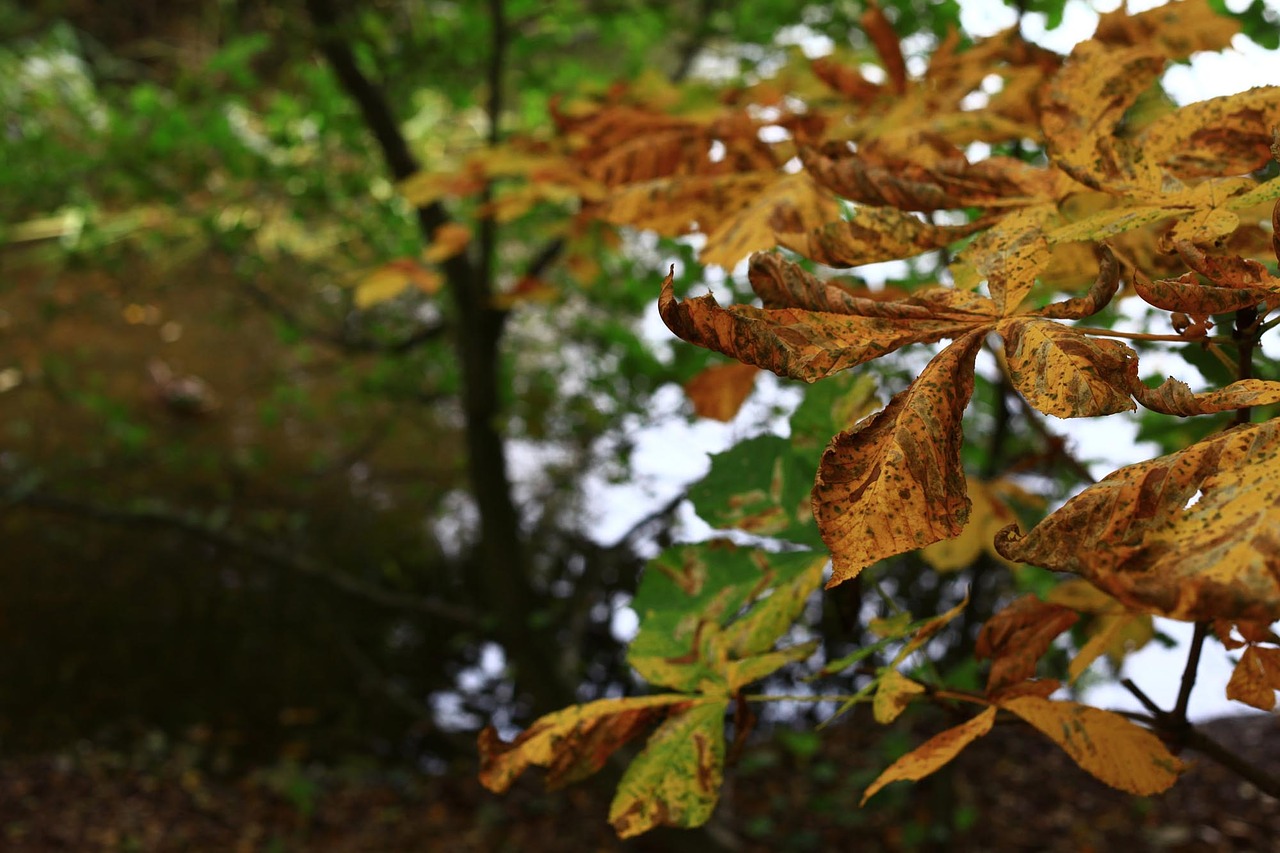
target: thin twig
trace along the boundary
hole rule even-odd
[[[1209,631],[1209,622],[1196,622],[1187,661],[1182,677],[1178,696],[1172,715],[1175,722],[1182,724],[1186,722],[1190,696],[1195,684],[1202,648]]]

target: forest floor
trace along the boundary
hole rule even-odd
[[[1280,844],[1280,803],[1207,760],[1185,752],[1191,768],[1173,789],[1159,797],[1139,798],[1115,792],[1083,773],[1059,750],[1025,725],[1002,725],[969,748],[944,773],[917,785],[893,785],[862,810],[856,806],[862,790],[887,762],[884,744],[896,738],[899,752],[929,733],[891,733],[849,724],[824,733],[820,740],[787,736],[747,749],[729,775],[720,805],[707,829],[698,833],[656,832],[624,845],[616,841],[605,820],[612,786],[588,782],[548,795],[537,778],[527,778],[501,798],[481,789],[472,771],[443,777],[381,776],[284,764],[235,779],[219,778],[173,758],[157,761],[82,746],[73,753],[0,762],[0,850],[24,851],[491,851],[690,850],[777,851],[831,850],[1068,851],[1270,851]],[[1203,726],[1208,735],[1274,773],[1280,769],[1280,719],[1271,714],[1222,719]]]

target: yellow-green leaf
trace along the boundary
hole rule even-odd
[[[649,739],[644,750],[631,764],[622,778],[609,812],[609,820],[620,838],[633,837],[661,825],[689,828],[702,825],[710,818],[717,801],[723,776],[724,744],[723,718],[728,704],[727,699],[697,704],[669,718]]]
[[[875,720],[881,724],[889,724],[899,716],[912,701],[912,697],[925,691],[924,686],[904,676],[895,669],[886,669],[880,678],[873,702],[873,712]]]

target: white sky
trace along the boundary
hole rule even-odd
[[[791,409],[799,398],[769,374],[762,374],[756,391],[737,418],[730,425],[704,420],[686,422],[680,389],[666,388],[653,399],[653,413],[659,425],[635,433],[634,481],[623,485],[591,484],[591,505],[600,508],[593,531],[600,541],[612,542],[636,521],[704,475],[709,466],[709,454],[727,449],[742,438],[759,431],[774,404]],[[1173,66],[1165,75],[1165,86],[1180,104],[1238,92],[1254,86],[1280,84],[1280,59],[1238,35],[1231,51],[1194,56],[1189,66]],[[1092,466],[1096,475],[1155,455],[1153,447],[1136,445],[1134,422],[1112,417],[1052,422],[1057,429],[1069,436],[1081,457],[1098,461]],[[1179,647],[1167,650],[1155,644],[1130,658],[1124,671],[1163,708],[1173,707],[1191,633],[1191,625],[1159,619],[1159,629],[1179,641]],[[1041,15],[1025,16],[1022,31],[1032,40],[1064,54],[1094,31],[1099,14],[1119,7],[1115,0],[1068,0],[1062,27],[1046,33]],[[1233,666],[1219,643],[1207,642],[1189,712],[1193,721],[1252,710],[1225,698],[1225,687]],[[962,0],[961,22],[974,36],[989,35],[1011,26],[1016,20],[1015,12],[999,0]],[[1093,688],[1085,698],[1100,707],[1144,710],[1121,685],[1111,683]],[[713,532],[692,513],[686,502],[681,518],[686,539],[702,539]],[[656,343],[674,340],[658,318],[655,304],[645,322],[645,330]],[[615,631],[625,637],[635,632],[636,616],[629,608],[619,607],[615,616]],[[1175,358],[1164,363],[1194,384],[1182,362]],[[1162,2],[1130,2],[1130,13],[1162,5]],[[1166,366],[1144,356],[1144,375]],[[1229,8],[1241,10],[1248,2],[1228,0]]]

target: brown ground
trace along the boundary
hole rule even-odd
[[[731,774],[720,806],[706,834],[656,833],[624,847],[637,850],[895,850],[899,849],[1101,851],[1280,850],[1280,803],[1193,753],[1191,771],[1166,796],[1144,799],[1117,793],[1086,776],[1052,745],[1025,727],[1003,725],[960,756],[949,775],[914,786],[892,786],[863,811],[856,806],[861,790],[889,759],[869,743],[884,743],[885,732],[849,725],[826,734],[812,757],[774,743],[751,748]],[[0,764],[0,849],[11,851],[506,851],[623,850],[605,823],[610,790],[591,782],[547,796],[536,779],[526,779],[503,798],[484,792],[470,774],[435,779],[358,778],[352,773],[274,768],[235,781],[212,778],[172,757],[157,762],[84,748],[72,755],[13,760]],[[1275,716],[1257,715],[1218,721],[1205,728],[1212,736],[1273,771],[1280,770],[1280,726]],[[918,742],[921,735],[904,735],[899,748]]]

